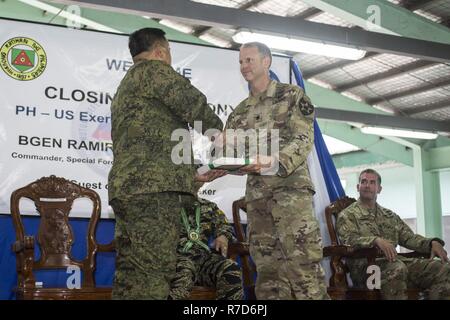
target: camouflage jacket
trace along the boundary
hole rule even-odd
[[[109,176],[109,200],[116,198],[126,198],[134,195],[154,192],[175,191],[195,194],[194,181],[195,168],[193,164],[174,164],[171,158],[172,148],[180,142],[171,140],[171,133],[177,129],[188,129],[188,123],[193,127],[195,120],[202,121],[203,134],[208,128],[215,128],[221,130],[223,125],[221,121],[207,104],[206,97],[185,78],[180,75],[170,66],[160,61],[139,61],[129,70],[121,82],[111,105],[112,125],[112,133],[114,161]]]
[[[266,91],[258,96],[251,95],[240,103],[229,117],[225,129],[265,129],[269,130],[274,129],[279,129],[279,169],[276,175],[261,175],[253,174],[248,176],[246,195],[247,201],[263,198],[274,192],[288,188],[298,189],[307,188],[313,190],[306,158],[312,149],[314,138],[314,108],[309,99],[301,88],[297,86],[271,81]]]
[[[399,245],[412,250],[424,253],[430,252],[430,244],[433,239],[424,237],[414,233],[406,223],[396,214],[392,211],[377,204],[375,209],[368,209],[362,206],[361,202],[358,200],[340,213],[336,223],[337,231],[340,239],[343,244],[349,245],[361,248],[373,246],[373,241],[378,237],[388,240],[395,246]]]
[[[196,206],[200,206],[200,231],[199,238],[206,246],[211,237],[216,238],[219,236],[224,235],[230,242],[234,240],[233,235],[233,227],[229,224],[223,211],[219,209],[216,204],[207,200],[198,198],[196,202]],[[189,239],[186,228],[182,221],[181,226],[180,239],[178,247],[178,251],[181,253],[183,248]],[[186,212],[189,222],[191,228],[195,229],[196,225],[195,208],[187,208]],[[204,251],[204,249],[195,243],[189,251],[189,253],[194,252]]]
[[[436,238],[426,238],[413,232],[409,226],[396,214],[392,211],[377,204],[375,209],[368,209],[362,206],[360,199],[345,209],[340,213],[336,222],[336,227],[339,238],[342,244],[349,245],[359,248],[373,247],[373,241],[378,237],[388,240],[395,247],[399,245],[406,248],[423,253],[430,253],[431,241],[436,240],[444,244],[443,240]],[[367,259],[353,259],[348,261],[353,281],[362,275],[360,274],[365,274],[364,269],[367,265]],[[399,259],[407,259],[400,256]]]

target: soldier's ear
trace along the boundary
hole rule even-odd
[[[264,68],[265,66],[268,70],[270,67],[271,61],[270,57],[266,56],[264,57],[263,58],[263,62]]]
[[[163,57],[163,53],[161,48],[162,47],[158,46],[153,50],[153,54],[158,58],[162,58]]]
[[[378,193],[379,194],[381,192],[382,188],[381,184],[378,188],[377,194]]]

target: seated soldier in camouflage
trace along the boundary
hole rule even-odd
[[[182,226],[180,236],[180,240],[177,251],[177,264],[175,277],[172,281],[169,297],[173,299],[187,299],[194,285],[215,287],[217,291],[217,299],[222,300],[241,300],[243,295],[241,271],[237,264],[232,260],[226,258],[227,254],[228,242],[232,240],[232,227],[227,222],[225,214],[213,203],[203,199],[198,199],[194,207],[181,211]],[[213,245],[214,250],[211,250],[207,243],[211,236],[215,237]]]
[[[450,267],[447,252],[443,249],[444,242],[438,238],[426,238],[420,235],[414,234],[407,224],[396,214],[390,210],[382,207],[376,202],[377,196],[381,191],[381,177],[374,169],[366,169],[360,173],[357,189],[360,195],[358,200],[340,213],[336,223],[337,231],[342,243],[360,248],[376,246],[383,252],[384,257],[376,259],[376,264],[380,267],[381,275],[381,294],[383,299],[398,300],[407,298],[407,287],[413,287],[427,292],[430,299],[450,299]],[[366,287],[367,269],[367,259],[348,259],[347,261],[354,285],[358,287]],[[430,254],[430,259],[418,258],[409,258],[398,256],[395,249],[397,245],[423,253]],[[441,258],[436,261],[435,257]]]

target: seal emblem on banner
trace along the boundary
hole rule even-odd
[[[42,46],[33,39],[25,37],[17,37],[7,40],[0,48],[0,65],[3,71],[9,76],[17,80],[24,81],[34,80],[44,72],[47,64],[47,56]]]

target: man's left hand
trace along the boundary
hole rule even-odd
[[[446,250],[443,247],[438,241],[432,241],[431,246],[431,253],[430,260],[434,258],[435,257],[439,257],[443,263],[448,263],[449,261]]]
[[[214,246],[216,251],[220,251],[223,256],[226,257],[227,257],[228,245],[228,239],[223,235],[221,235],[215,239],[213,245]]]

